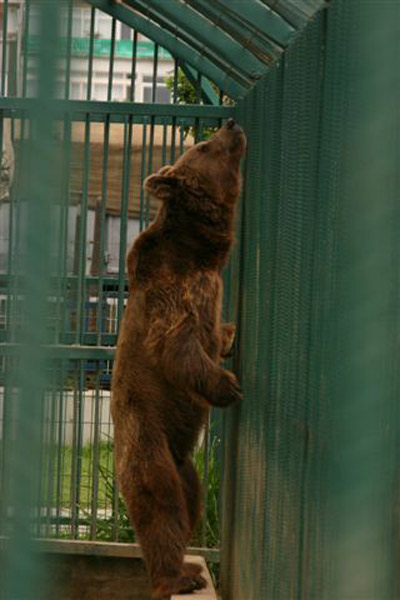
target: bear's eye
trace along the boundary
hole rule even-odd
[[[201,152],[207,152],[209,149],[209,147],[207,143],[205,142],[201,144],[200,143],[199,147],[198,147]]]

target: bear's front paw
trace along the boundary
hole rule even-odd
[[[212,398],[210,399],[211,403],[221,407],[229,406],[229,405],[242,399],[242,391],[239,383],[235,375],[229,371],[223,371],[220,378]]]
[[[226,323],[221,325],[221,358],[225,359],[229,358],[233,356],[233,352],[235,340],[236,330],[236,325],[233,323]]]

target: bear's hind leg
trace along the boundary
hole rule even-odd
[[[201,515],[201,486],[198,474],[191,459],[187,457],[185,461],[177,470],[181,479],[186,502],[189,520],[189,534],[187,543],[189,543],[193,535],[196,526]],[[183,575],[193,578],[197,584],[197,590],[206,587],[206,581],[201,575],[202,568],[198,565],[187,561],[183,566]]]
[[[193,591],[200,588],[197,578],[186,572],[183,566],[184,551],[190,534],[190,529],[186,501],[181,480],[166,441],[161,439],[153,440],[148,438],[145,445],[140,444],[130,448],[124,447],[126,461],[118,461],[118,478],[131,521],[137,533],[150,576],[154,600],[168,600],[172,594]]]

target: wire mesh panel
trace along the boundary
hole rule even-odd
[[[397,597],[395,567],[398,561],[398,376],[398,270],[399,266],[397,165],[399,149],[399,80],[397,75],[399,7],[393,3],[337,1],[313,20],[267,77],[239,104],[238,113],[249,137],[238,257],[229,276],[236,296],[230,300],[230,312],[238,318],[240,327],[237,366],[244,389],[244,402],[225,418],[222,569],[223,598],[235,600],[334,598],[391,599]]]

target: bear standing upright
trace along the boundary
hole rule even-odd
[[[222,293],[221,270],[226,263],[234,238],[235,207],[240,193],[240,161],[246,146],[246,139],[242,129],[231,119],[208,141],[200,142],[187,151],[173,166],[165,167],[145,180],[145,192],[163,202],[154,223],[138,237],[128,255],[129,295],[117,348],[112,387],[112,413],[115,435],[115,459],[117,479],[133,526],[136,530],[149,571],[154,600],[168,600],[173,593],[192,592],[205,584],[196,565],[183,562],[185,548],[189,542],[201,510],[201,490],[199,480],[190,457],[201,429],[207,421],[210,405],[225,407],[241,398],[241,390],[235,374],[220,367],[221,359],[230,352],[234,334],[234,325],[221,323]]]

